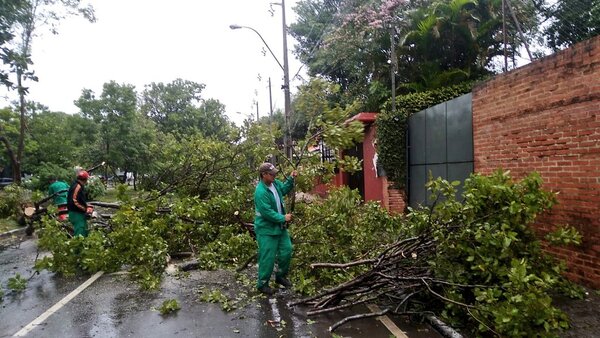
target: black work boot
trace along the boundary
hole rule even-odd
[[[276,291],[268,286],[267,284],[266,284],[259,288],[258,289],[259,291],[264,294],[269,295],[273,295]]]
[[[292,284],[287,278],[283,277],[276,277],[275,282],[276,280],[276,283],[283,286],[284,288],[289,289],[292,287]]]

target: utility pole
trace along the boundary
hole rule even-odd
[[[271,79],[269,76],[268,81],[269,96],[270,110],[270,116],[272,119],[273,113],[272,94],[272,92]]]
[[[504,72],[508,72],[508,64],[507,45],[506,22],[505,13],[506,15],[506,5],[505,0],[502,0],[502,29],[503,35],[504,55]]]
[[[256,101],[256,120],[258,123],[259,119],[259,103],[257,99]]]
[[[289,159],[293,161],[292,156],[291,142],[290,131],[290,127],[289,123],[291,114],[291,107],[290,86],[288,57],[287,38],[287,29],[285,11],[285,0],[281,0],[282,12],[282,19],[283,41],[283,57],[284,79],[284,83],[283,87],[284,91],[284,129],[284,140],[285,152]]]
[[[390,28],[390,32],[391,66],[391,85],[392,93],[391,91],[392,105],[392,112],[396,112],[396,91],[395,93],[396,87],[396,83],[395,79],[396,73],[396,62],[397,60],[395,48],[395,30],[393,24],[391,24]]]

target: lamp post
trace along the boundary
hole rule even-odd
[[[262,41],[270,53],[278,64],[282,70],[284,70],[284,66],[282,65],[269,46],[262,36],[258,31],[253,28],[248,26],[244,26],[233,24],[228,27],[233,30],[240,29],[244,28],[249,29],[256,33]]]
[[[282,87],[284,91],[284,145],[286,154],[291,160],[291,147],[290,145],[291,141],[289,125],[289,120],[291,113],[291,101],[289,71],[288,57],[287,40],[287,29],[285,13],[285,1],[281,0],[281,3],[275,3],[282,6],[282,11],[283,46],[283,66],[275,55],[260,33],[253,28],[248,26],[232,25],[228,26],[233,30],[243,28],[249,29],[256,33],[260,38],[273,57],[284,72],[284,83]]]

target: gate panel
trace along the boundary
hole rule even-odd
[[[446,107],[445,102],[429,108],[425,112],[425,120],[426,136],[425,145],[426,153],[425,155],[427,164],[437,164],[446,162],[446,130],[445,126],[446,114]]]
[[[414,207],[421,205],[429,205],[431,201],[425,187],[430,174],[434,179],[440,177],[450,181],[458,180],[462,182],[473,172],[473,142],[471,93],[434,106],[410,116],[408,122],[408,137],[407,141],[408,165],[408,186],[409,206]],[[458,189],[458,194],[462,193],[462,184]]]
[[[447,149],[448,163],[463,162],[473,162],[473,141],[471,101],[471,95],[464,95],[446,103],[446,119],[448,135],[447,142]]]

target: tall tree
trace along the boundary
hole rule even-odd
[[[212,137],[221,139],[229,133],[232,125],[225,114],[225,107],[216,99],[203,99],[201,93],[206,85],[186,80],[177,79],[168,84],[160,83],[153,83],[146,85],[141,97],[141,112],[155,122],[158,128],[162,132],[175,134],[179,137],[195,133],[199,133],[206,137]]]
[[[25,13],[25,9],[28,1],[20,0],[6,1],[4,0],[0,2],[0,59],[3,65],[10,64],[13,60],[15,55],[11,48],[10,44],[14,37],[14,28],[16,22],[18,22]],[[0,84],[11,88],[13,85],[9,78],[9,72],[3,68],[0,68]]]
[[[299,42],[296,52],[307,65],[311,75],[323,77],[341,85],[342,96],[348,103],[357,98],[363,103],[363,109],[380,109],[381,104],[388,99],[392,90],[419,91],[444,86],[471,79],[476,79],[491,72],[495,57],[501,53],[501,0],[439,0],[435,1],[425,0],[354,0],[350,1],[332,0],[304,0],[299,2],[296,11],[299,17],[298,22],[291,26],[291,32]],[[520,26],[527,34],[535,27],[536,15],[524,15],[533,5],[519,3],[513,4],[515,15],[520,21]],[[515,33],[517,29],[511,28],[511,50],[515,54],[522,41]],[[394,76],[395,82],[400,84],[397,89],[391,86],[391,66],[395,63],[399,64]]]
[[[545,30],[545,35],[547,40],[548,46],[554,50],[558,50],[600,34],[600,1],[596,0],[562,0],[555,3],[544,11],[551,23]]]
[[[37,77],[28,67],[33,64],[31,57],[31,49],[35,32],[41,27],[48,27],[52,33],[56,34],[59,22],[66,17],[72,15],[81,15],[90,21],[95,21],[93,6],[81,6],[81,0],[26,0],[23,10],[13,23],[12,28],[16,37],[14,47],[8,50],[10,71],[16,77],[16,89],[19,97],[20,129],[16,153],[12,151],[8,151],[12,154],[11,160],[13,171],[13,178],[15,182],[20,183],[22,162],[25,145],[25,137],[27,118],[27,105],[26,98],[28,91],[25,81],[37,81]]]
[[[94,92],[88,89],[84,89],[81,96],[75,103],[80,109],[84,117],[91,119],[97,125],[98,131],[95,145],[90,145],[89,162],[95,162],[106,161],[112,168],[119,168],[127,172],[139,170],[139,162],[143,160],[145,152],[148,147],[147,142],[151,142],[151,137],[148,136],[147,123],[143,121],[143,116],[137,111],[137,95],[134,86],[126,84],[121,85],[113,81],[104,84],[102,94],[96,99]]]

